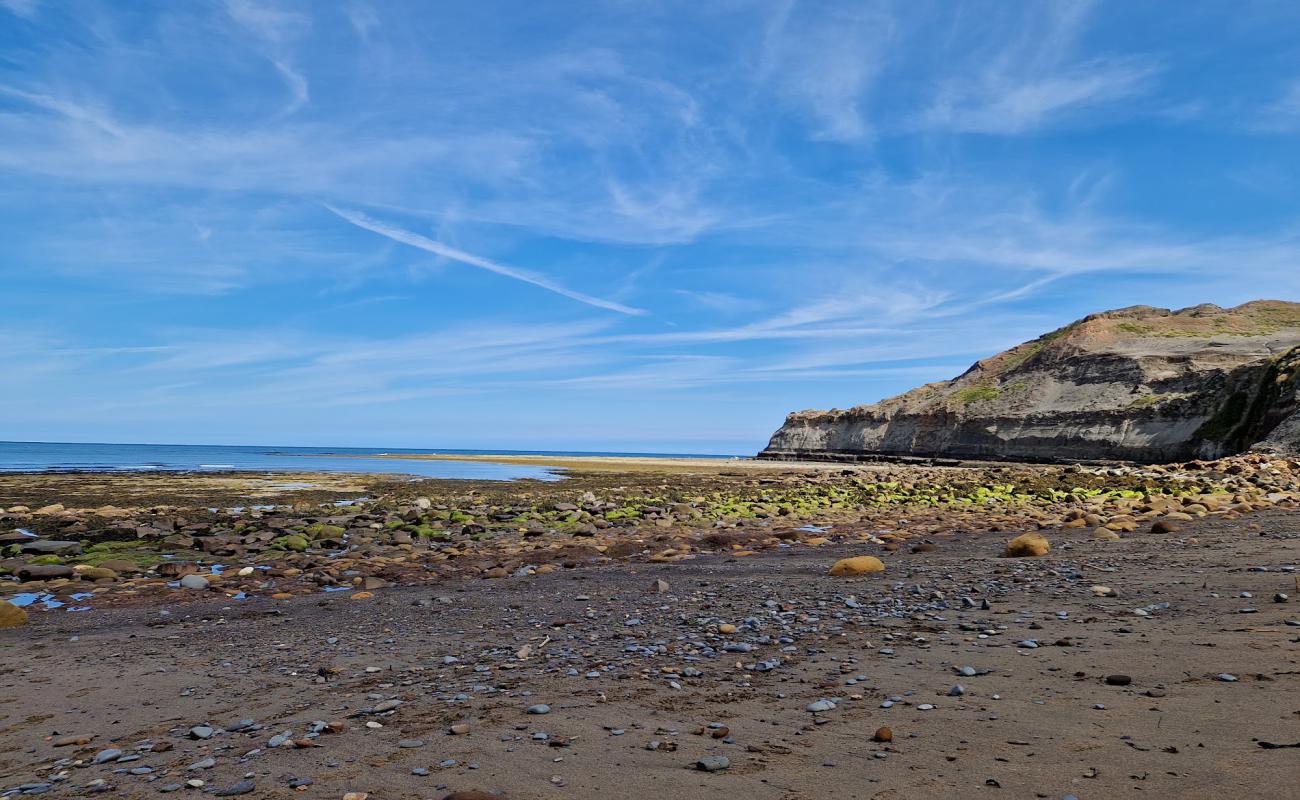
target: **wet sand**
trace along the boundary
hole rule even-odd
[[[211,595],[76,614],[35,612],[29,626],[0,632],[0,787],[53,781],[46,796],[154,798],[173,785],[201,779],[205,789],[180,788],[178,797],[231,787],[259,798],[335,798],[366,791],[372,800],[442,797],[453,790],[497,791],[513,798],[753,797],[762,798],[1179,797],[1293,798],[1300,751],[1259,746],[1300,742],[1300,635],[1295,566],[1300,562],[1300,515],[1270,510],[1236,519],[1205,518],[1174,534],[1136,533],[1119,542],[1092,541],[1087,530],[1047,531],[1053,552],[1036,560],[1000,558],[1008,533],[930,537],[937,550],[881,552],[887,571],[851,579],[825,575],[835,558],[865,552],[861,543],[779,548],[740,557],[711,554],[669,564],[610,563],[545,575],[385,588],[362,600],[345,593],[237,602]],[[725,756],[728,768],[706,773],[695,765],[708,756]],[[109,747],[139,760],[88,763]],[[283,731],[307,746],[266,747]],[[89,737],[85,745],[52,746],[63,736]],[[306,739],[315,720],[338,727]],[[214,725],[210,739],[193,739],[190,729]],[[824,698],[836,706],[819,714],[806,709]],[[891,729],[892,742],[872,741],[883,725]],[[1107,685],[1112,675],[1130,676],[1127,685]],[[550,714],[526,713],[543,702]]]

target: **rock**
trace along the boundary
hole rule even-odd
[[[55,555],[63,557],[80,555],[83,551],[79,542],[71,541],[41,540],[30,540],[20,545],[22,554],[45,555]]]
[[[829,569],[828,576],[852,576],[885,571],[885,566],[881,560],[873,556],[859,556],[843,559],[837,562]]]
[[[19,580],[28,581],[44,581],[71,578],[76,574],[71,566],[57,565],[26,565],[18,570]]]
[[[551,710],[550,706],[545,704],[537,704],[529,707],[527,710],[527,714],[540,715],[549,714]]]
[[[460,736],[469,734],[471,729],[470,725],[467,723],[455,723],[450,726],[449,731],[450,734]]]
[[[1107,685],[1118,686],[1126,686],[1132,683],[1132,679],[1130,676],[1122,674],[1113,674],[1105,676],[1104,681]]]
[[[116,572],[110,569],[102,567],[95,567],[84,565],[76,565],[73,570],[79,578],[85,581],[116,580],[118,576]]]
[[[1152,525],[1151,532],[1157,534],[1164,534],[1175,533],[1180,530],[1179,526],[1170,520],[1164,519],[1158,519]]]
[[[215,729],[211,726],[207,725],[198,725],[192,727],[188,733],[189,737],[195,739],[208,739],[215,733]]]
[[[398,741],[398,747],[404,749],[416,749],[424,746],[424,741],[419,739],[403,739]]]
[[[52,741],[52,747],[83,746],[90,743],[94,737],[93,735],[71,735],[58,738]]]
[[[473,790],[467,791],[458,791],[444,796],[441,800],[508,800],[505,794],[496,794]]]
[[[28,613],[24,608],[13,605],[12,602],[0,600],[0,629],[12,628],[26,624],[28,620]]]
[[[1113,530],[1103,527],[1099,527],[1093,530],[1092,539],[1096,541],[1120,541],[1121,537]]]
[[[199,571],[198,565],[192,562],[180,562],[170,561],[159,564],[156,569],[159,576],[177,578],[196,573]]]
[[[1005,555],[1012,558],[1025,557],[1037,557],[1045,555],[1050,551],[1050,544],[1044,536],[1038,533],[1025,533],[1011,540],[1006,546]]]
[[[820,699],[811,703],[806,706],[806,711],[813,713],[818,713],[827,712],[835,709],[836,705],[833,701],[826,699]]]
[[[709,772],[716,772],[728,769],[731,765],[730,761],[726,756],[716,755],[703,757],[696,762],[696,766],[697,770]]]
[[[255,785],[252,781],[246,780],[227,787],[214,790],[212,794],[218,797],[235,796],[249,794],[255,790]]]
[[[201,590],[209,588],[209,580],[201,575],[194,574],[189,574],[181,578],[179,583],[182,588],[194,590]]]
[[[1268,396],[1266,402],[1252,403],[1257,387],[1276,375],[1288,375],[1300,356],[1300,303],[1257,301],[1226,309],[1205,305],[1176,311],[1140,306],[1099,313],[981,361],[950,382],[929,385],[874,404],[833,411],[805,411],[790,413],[759,458],[844,460],[855,454],[913,457],[919,454],[953,458],[990,458],[1056,461],[1063,458],[1163,463],[1224,456],[1255,446],[1271,452],[1300,452],[1300,411],[1296,411],[1293,380]]]
[[[92,758],[92,764],[101,764],[113,762],[121,758],[125,754],[121,749],[113,748],[109,748],[100,751]]]
[[[880,727],[875,732],[872,738],[873,741],[885,743],[892,742],[893,736],[891,728],[887,727]]]

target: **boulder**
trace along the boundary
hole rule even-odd
[[[1036,557],[1046,555],[1050,550],[1050,543],[1044,536],[1038,533],[1025,533],[1013,539],[1006,545],[1005,552],[1006,557]]]
[[[79,542],[37,539],[27,541],[21,544],[21,552],[25,554],[40,555],[75,556],[82,553],[82,548]]]
[[[881,572],[885,570],[885,566],[881,560],[873,556],[859,556],[839,560],[829,569],[828,576],[852,576],[871,573]]]
[[[26,610],[7,601],[0,600],[0,629],[16,627],[26,624],[28,617]]]
[[[19,579],[25,581],[43,581],[70,578],[74,575],[73,567],[62,565],[28,565],[24,566],[18,570]]]

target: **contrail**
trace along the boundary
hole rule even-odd
[[[542,275],[508,266],[465,252],[412,232],[387,225],[360,212],[348,211],[326,204],[328,210],[354,225],[402,243],[466,264],[527,283],[592,306],[630,315],[644,315],[646,311],[571,290],[559,285]]]

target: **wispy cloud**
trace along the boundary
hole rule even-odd
[[[1249,129],[1257,132],[1275,134],[1300,132],[1300,78],[1296,78],[1286,84],[1279,96],[1248,118],[1246,124]]]
[[[268,59],[282,78],[290,93],[290,100],[280,111],[281,115],[287,116],[299,110],[310,101],[308,81],[301,71],[291,65],[287,54],[290,44],[311,28],[310,18],[303,13],[285,10],[273,4],[254,0],[225,0],[225,7],[231,18],[261,42],[268,52]]]
[[[1071,113],[1139,96],[1148,91],[1158,70],[1152,64],[1123,60],[1104,59],[1075,65],[1046,76],[1011,76],[1004,74],[988,74],[975,82],[948,86],[919,120],[922,127],[947,129],[962,132],[992,134],[1019,134],[1037,130]]]
[[[893,25],[887,4],[873,2],[833,8],[785,0],[777,5],[766,26],[760,65],[760,80],[773,86],[777,95],[810,116],[813,138],[851,142],[862,139],[872,133],[872,124],[864,117],[863,106],[872,83],[882,70]]]
[[[980,36],[988,37],[984,43],[972,40],[970,52],[960,55],[961,70],[944,79],[932,103],[916,118],[918,127],[969,133],[1012,135],[1035,131],[1082,112],[1141,96],[1152,89],[1161,65],[1151,56],[1103,54],[1089,57],[1079,55],[1079,41],[1096,6],[1091,1],[1012,7],[1021,17],[1011,20],[995,15],[991,21],[971,19],[969,15],[957,17]],[[1014,32],[1011,39],[1005,38],[1005,32]]]
[[[29,19],[35,18],[38,8],[39,0],[0,0],[0,6],[17,16]]]
[[[376,220],[360,212],[346,210],[326,205],[331,212],[354,225],[399,242],[449,259],[532,285],[591,306],[629,315],[641,315],[647,313],[642,310],[565,288],[544,275],[499,263],[449,246],[419,234]]]

